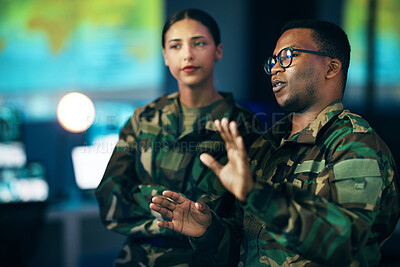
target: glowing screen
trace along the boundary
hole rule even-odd
[[[0,94],[6,95],[11,94],[45,92],[63,92],[67,90],[84,91],[105,91],[113,89],[124,90],[155,88],[161,85],[162,79],[162,66],[160,37],[163,20],[163,0],[157,0],[49,0],[0,0]]]
[[[383,111],[390,109],[400,111],[400,25],[398,22],[398,17],[400,13],[400,1],[396,0],[379,0],[376,5],[375,44],[375,78],[375,97],[374,102],[378,110]],[[344,2],[344,27],[348,35],[352,49],[351,54],[351,58],[346,95],[346,100],[350,103],[361,106],[365,96],[367,77],[372,74],[367,73],[367,36],[368,10],[369,0],[349,0]]]

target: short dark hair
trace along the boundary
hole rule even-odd
[[[207,13],[199,9],[186,9],[177,12],[169,16],[166,21],[163,28],[162,35],[162,47],[165,48],[165,34],[173,24],[177,22],[186,18],[192,19],[197,21],[201,23],[206,27],[207,27],[211,34],[213,38],[214,42],[216,46],[220,44],[220,31],[218,25],[214,19]]]
[[[340,60],[342,64],[343,76],[343,91],[345,87],[347,79],[347,75],[350,62],[350,50],[351,50],[348,38],[345,32],[340,27],[333,23],[325,21],[321,21],[312,19],[302,19],[298,20],[293,20],[288,22],[283,26],[281,30],[281,34],[288,30],[298,28],[304,28],[313,30],[312,37],[313,41],[319,46],[320,51],[328,54]]]

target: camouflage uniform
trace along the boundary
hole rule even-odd
[[[385,144],[364,119],[343,109],[342,102],[334,102],[320,113],[313,122],[300,132],[289,137],[291,129],[291,114],[278,122],[253,144],[248,153],[252,170],[255,175],[256,183],[254,190],[248,196],[247,203],[243,203],[245,214],[244,224],[245,234],[242,245],[240,266],[378,266],[380,258],[380,247],[393,231],[399,218],[399,183],[392,156]]]
[[[259,122],[253,113],[235,104],[231,94],[222,94],[224,99],[216,103],[211,112],[193,123],[193,129],[188,132],[182,129],[183,116],[179,100],[179,92],[171,95],[165,95],[153,102],[137,109],[122,130],[119,139],[102,180],[96,191],[96,196],[99,202],[101,219],[108,229],[129,236],[115,263],[116,266],[195,266],[202,265],[214,255],[202,255],[201,251],[195,255],[187,237],[173,231],[157,227],[156,222],[162,219],[158,213],[149,210],[149,205],[152,197],[160,194],[167,189],[181,193],[190,199],[207,203],[222,219],[222,224],[232,230],[233,239],[238,240],[235,254],[238,261],[243,214],[236,206],[235,198],[222,186],[218,178],[200,162],[199,155],[204,152],[210,153],[222,163],[226,162],[226,154],[224,143],[212,122],[223,117],[239,121],[239,130],[250,145],[256,139],[251,127],[259,127]],[[212,260],[217,265],[225,263]],[[234,256],[228,257],[235,261]]]

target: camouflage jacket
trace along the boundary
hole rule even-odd
[[[343,109],[342,102],[334,102],[319,114],[313,122],[300,132],[288,138],[291,130],[291,115],[279,121],[251,146],[249,153],[250,164],[256,180],[255,187],[244,204],[245,216],[244,220],[245,236],[242,243],[240,266],[378,266],[380,258],[380,247],[393,231],[399,218],[399,182],[391,153],[385,144],[364,119]]]
[[[227,230],[240,238],[242,226],[242,215],[235,205],[235,199],[220,183],[218,178],[200,162],[199,155],[204,152],[209,153],[222,163],[226,162],[226,154],[224,143],[214,125],[213,120],[227,117],[231,120],[238,120],[240,133],[245,136],[246,143],[251,144],[256,138],[252,127],[259,128],[259,121],[251,112],[235,104],[232,94],[222,94],[224,98],[212,111],[194,124],[194,129],[190,132],[184,132],[182,128],[183,116],[179,101],[179,92],[169,95],[165,95],[151,103],[136,109],[133,115],[121,131],[119,140],[115,148],[102,180],[96,191],[102,221],[108,229],[128,236],[125,250],[129,250],[131,261],[151,265],[138,259],[150,251],[141,251],[137,244],[147,243],[153,246],[164,247],[164,252],[172,247],[181,247],[185,243],[191,249],[183,253],[189,254],[193,251],[186,237],[178,233],[158,227],[155,223],[162,219],[159,214],[150,211],[149,206],[152,197],[160,194],[167,189],[181,193],[191,200],[207,203],[223,219],[222,221]],[[209,256],[201,256],[202,260]],[[171,253],[168,258],[174,257]],[[236,251],[232,254],[238,255]]]

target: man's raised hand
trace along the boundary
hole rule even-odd
[[[248,193],[251,191],[254,185],[249,166],[247,155],[242,137],[239,135],[235,121],[229,122],[225,117],[221,121],[217,120],[216,119],[215,124],[222,138],[225,142],[228,158],[228,162],[226,165],[222,165],[211,156],[211,155],[204,153],[200,156],[201,161],[215,173],[219,178],[224,187],[242,201],[246,201]]]

